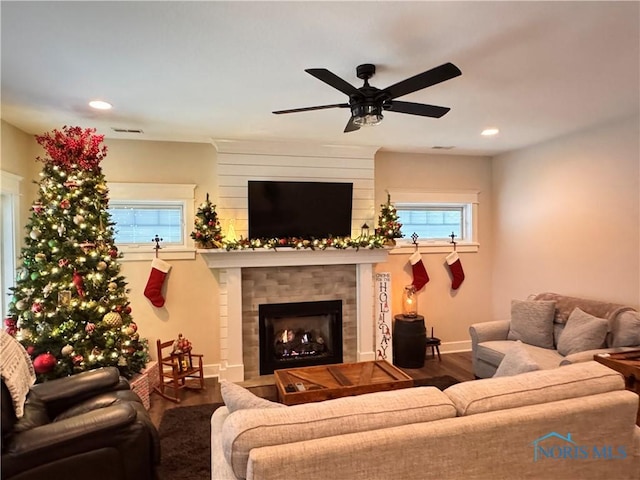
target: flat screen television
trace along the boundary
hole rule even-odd
[[[343,237],[351,235],[352,200],[353,183],[321,182],[248,181],[248,222],[250,238],[274,238],[297,237],[314,238]]]

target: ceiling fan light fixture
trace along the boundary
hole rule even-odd
[[[365,105],[357,105],[352,108],[353,123],[359,127],[366,126],[374,126],[380,124],[383,118],[382,111],[382,106],[370,104]]]

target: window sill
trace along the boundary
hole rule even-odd
[[[133,247],[118,247],[123,256],[119,259],[121,262],[144,261],[152,261],[156,256],[156,251],[151,247],[131,248]],[[164,260],[193,260],[196,256],[196,252],[195,248],[176,247],[172,248],[168,247],[163,247],[158,252],[158,257]]]
[[[423,241],[418,243],[418,250],[420,253],[429,254],[450,253],[453,249],[453,245],[448,242],[433,242]],[[412,254],[415,250],[415,245],[408,240],[396,240],[396,246],[389,251],[390,256],[391,255]],[[456,242],[456,251],[460,253],[477,253],[479,249],[479,244],[471,242]]]

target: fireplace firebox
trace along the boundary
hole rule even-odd
[[[269,304],[259,304],[259,337],[260,359],[260,375],[272,374],[276,369],[303,367],[343,362],[342,332],[342,300],[322,301]]]

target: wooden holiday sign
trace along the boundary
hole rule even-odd
[[[377,273],[375,277],[375,295],[376,333],[375,347],[376,349],[376,360],[387,360],[391,362],[393,357],[392,348],[392,321],[390,305],[391,303],[391,274],[387,272],[382,273]]]

